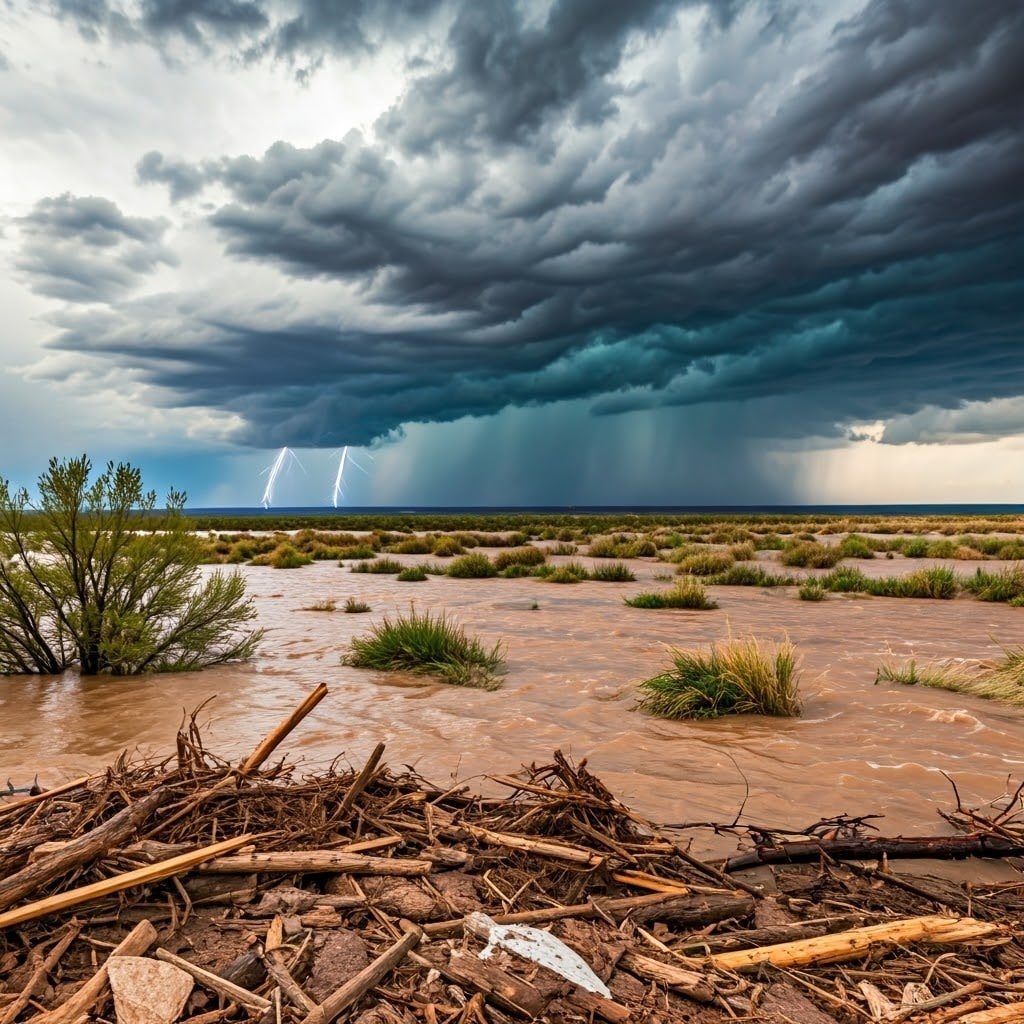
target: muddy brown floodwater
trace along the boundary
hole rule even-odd
[[[984,660],[1000,655],[998,643],[1020,643],[1024,611],[967,597],[951,601],[903,600],[836,595],[821,603],[799,601],[794,589],[712,588],[718,611],[644,610],[625,607],[622,597],[663,585],[653,580],[666,566],[634,560],[637,583],[549,584],[536,579],[460,580],[434,576],[421,583],[398,583],[394,577],[351,573],[334,563],[316,563],[296,571],[244,567],[267,637],[256,661],[202,672],[130,679],[19,676],[0,678],[0,782],[55,784],[101,768],[126,749],[160,757],[171,753],[183,713],[212,698],[199,714],[210,749],[227,757],[246,753],[320,681],[331,693],[285,746],[312,771],[336,759],[358,766],[381,740],[392,768],[409,765],[437,785],[513,771],[525,762],[545,762],[558,747],[589,765],[626,804],[659,823],[733,820],[745,797],[744,822],[801,827],[834,814],[884,814],[885,834],[941,834],[949,831],[936,812],[954,804],[947,772],[967,804],[985,803],[1024,775],[1024,710],[934,689],[873,684],[878,663],[893,658]],[[803,717],[795,720],[737,717],[703,723],[668,722],[633,711],[635,684],[667,666],[667,646],[702,646],[730,635],[793,640],[802,656]],[[384,615],[407,611],[412,600],[418,610],[446,610],[472,635],[506,644],[508,674],[497,692],[468,690],[345,667],[339,662],[348,640]],[[374,610],[368,616],[339,611],[349,595],[367,601]],[[874,574],[909,570],[909,563],[865,563]],[[334,614],[302,610],[328,598],[339,604]]]

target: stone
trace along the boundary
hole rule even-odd
[[[107,966],[110,985],[113,994],[118,1024],[170,1024],[178,1018],[194,986],[192,977],[174,965],[146,957],[118,956],[109,958]]]

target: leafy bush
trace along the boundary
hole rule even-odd
[[[544,551],[538,548],[530,546],[524,546],[500,551],[494,558],[494,567],[500,571],[512,565],[532,566],[544,563],[546,559]]]
[[[769,649],[764,649],[755,638],[712,645],[710,652],[677,650],[672,652],[673,668],[640,684],[641,696],[638,708],[666,718],[712,718],[731,713],[754,713],[776,716],[796,716],[800,714],[795,648],[788,641]]]
[[[495,677],[504,667],[501,641],[488,650],[478,640],[468,638],[462,628],[447,618],[444,612],[434,617],[429,612],[420,615],[413,609],[408,616],[400,616],[393,620],[387,616],[365,636],[352,638],[349,651],[342,662],[357,667],[391,671],[406,671],[437,676],[449,683],[486,689],[496,689],[500,683]]]
[[[194,524],[184,516],[185,493],[171,490],[164,513],[157,514],[155,491],[143,492],[141,472],[128,464],[109,464],[91,483],[92,463],[86,455],[67,460],[52,459],[38,481],[39,503],[33,502],[24,488],[13,492],[7,480],[0,480],[0,673],[59,674],[74,665],[84,675],[192,670],[251,657],[264,632],[243,628],[257,615],[241,575],[216,573],[201,582],[202,549],[193,532]]]
[[[718,607],[717,603],[710,599],[703,584],[692,576],[678,581],[671,590],[656,592],[642,592],[631,598],[624,599],[624,603],[631,607],[650,609],[671,608],[680,608],[702,610],[712,610]]]
[[[498,571],[494,563],[485,554],[474,552],[456,558],[451,562],[446,571],[449,576],[456,578],[484,578],[497,576]]]

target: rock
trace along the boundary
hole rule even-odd
[[[170,1024],[178,1018],[192,990],[194,983],[190,975],[170,964],[144,957],[120,956],[109,958],[107,966],[110,985],[113,994],[118,1024]]]
[[[305,988],[308,995],[318,1003],[368,965],[370,961],[366,945],[357,933],[348,929],[332,930],[316,954],[311,974]]]

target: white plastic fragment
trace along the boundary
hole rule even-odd
[[[464,920],[464,928],[476,936],[486,940],[487,944],[479,955],[481,959],[489,959],[497,948],[503,948],[537,964],[546,967],[567,980],[588,990],[610,999],[612,994],[579,955],[550,933],[536,928],[515,924],[506,925],[498,924],[485,914],[473,911]]]
[[[118,1024],[170,1024],[177,1019],[194,986],[194,981],[187,973],[170,964],[144,957],[122,956],[108,958],[107,967],[110,986],[113,994]]]

